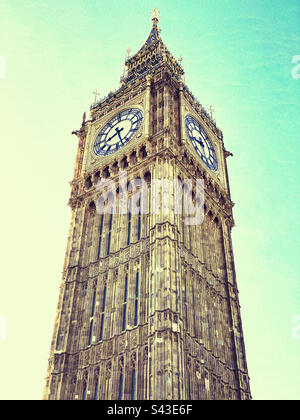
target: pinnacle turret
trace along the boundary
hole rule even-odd
[[[125,65],[127,69],[126,74],[120,79],[123,84],[134,82],[138,78],[146,77],[146,75],[155,73],[159,68],[165,65],[171,70],[171,74],[175,76],[179,81],[184,73],[184,71],[180,63],[173,57],[164,44],[161,38],[160,33],[161,31],[158,25],[159,19],[157,9],[154,9],[152,19],[151,17],[152,25],[150,33],[146,41],[137,53],[132,56],[128,56],[125,62]]]

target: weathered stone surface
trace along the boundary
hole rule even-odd
[[[177,63],[158,40],[154,61],[161,55],[160,68],[128,85],[124,82],[121,90],[92,110],[90,121],[84,118],[80,130],[76,131],[79,141],[70,201],[72,215],[61,289],[50,355],[44,399],[117,399],[121,388],[121,399],[251,399],[231,241],[231,229],[234,223],[226,165],[227,153],[224,148],[222,134],[208,118],[182,82],[182,72],[173,73]],[[170,196],[170,212],[166,214],[160,201],[157,214],[131,215],[130,222],[128,214],[101,215],[97,213],[95,204],[99,195],[95,183],[104,178],[118,182],[120,171],[125,164],[129,182],[139,178],[149,187],[147,209],[151,207],[153,186],[150,180],[204,179],[205,195],[205,212],[203,224],[191,226],[185,224],[185,215],[175,213],[174,194]],[[132,107],[140,109],[144,114],[143,124],[127,145],[110,155],[98,158],[93,152],[93,143],[98,132],[115,114]],[[187,137],[184,125],[184,116],[191,114],[203,126],[210,138],[218,158],[218,170],[212,173],[200,159]],[[134,78],[135,64],[131,61],[130,79]],[[137,187],[127,194],[129,198],[138,191]],[[130,223],[130,242],[127,236]]]

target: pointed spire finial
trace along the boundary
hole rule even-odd
[[[127,59],[130,57],[131,49],[132,48],[127,48],[126,51],[127,55]]]
[[[93,93],[95,95],[94,98],[94,103],[96,103],[99,95],[98,88],[94,90]]]
[[[181,79],[183,82],[184,84],[185,82],[185,76],[184,72],[183,59],[182,55],[180,55],[178,59],[178,61],[183,71],[183,73],[181,75]]]
[[[158,23],[160,18],[159,17],[160,10],[159,12],[155,7],[152,13],[151,11],[152,18],[151,19],[154,24],[157,24]]]

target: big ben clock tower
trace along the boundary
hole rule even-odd
[[[74,131],[79,141],[70,201],[72,216],[45,388],[44,399],[57,400],[200,400],[241,400],[251,399],[230,230],[234,224],[226,161],[228,154],[224,146],[222,133],[210,116],[185,85],[183,66],[170,53],[161,39],[157,13],[155,9],[149,37],[137,53],[126,60],[126,72],[121,79],[120,88],[92,106],[89,117],[84,116],[80,130]],[[189,223],[186,196],[195,210],[202,208],[202,215],[196,223]],[[197,188],[200,179],[203,187],[200,200]],[[157,184],[162,187],[157,195]],[[166,192],[164,185],[171,187]]]

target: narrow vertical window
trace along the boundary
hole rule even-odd
[[[190,377],[190,373],[191,372],[187,371],[187,396],[188,398],[186,399],[191,400],[191,386]]]
[[[213,376],[212,383],[212,389],[211,396],[211,400],[215,400],[216,398],[216,380]]]
[[[186,275],[184,275],[184,279],[185,295],[185,299],[184,306],[185,310],[186,326],[187,331],[189,327],[189,322],[188,313],[189,315],[188,308],[188,304],[187,299],[188,293],[187,288]]]
[[[196,294],[195,289],[194,282],[191,283],[192,292],[191,297],[192,295],[192,308],[195,308],[195,296]],[[196,312],[194,309],[193,314],[193,327],[194,335],[198,336],[196,334],[196,332],[197,328],[195,327],[197,326],[196,319]]]
[[[149,375],[149,396],[151,400],[152,392],[152,377],[153,376]],[[149,357],[149,372],[152,372],[152,359],[153,358]]]
[[[189,247],[190,251],[193,251],[192,244],[193,243],[192,238],[192,234],[193,226],[189,226]]]
[[[132,379],[131,396],[131,400],[135,400],[136,399],[135,397],[136,381],[136,373],[135,369],[133,369],[132,374]]]
[[[93,297],[92,308],[91,313],[91,317],[95,316],[94,315],[95,307],[96,295],[96,291],[94,291]]]
[[[87,390],[87,387],[86,382],[84,382],[83,393],[82,400],[86,400],[87,391],[86,393]]]
[[[128,221],[128,230],[127,245],[131,244],[130,243],[131,233],[131,221],[132,215],[131,217],[132,202],[132,198],[130,198],[129,200],[129,204]]]
[[[90,323],[89,338],[88,345],[90,345],[92,341],[93,328],[93,324],[95,308],[96,292],[97,291],[94,291],[92,305],[90,319]]]
[[[134,326],[136,326],[138,322],[138,306],[139,288],[139,271],[137,271],[136,276],[136,280],[135,297],[135,309],[134,322]]]
[[[141,192],[139,195],[138,206],[139,204],[139,210],[137,222],[137,239],[140,240],[141,238]]]
[[[104,288],[103,295],[102,308],[100,316],[101,318],[100,327],[100,331],[99,340],[101,341],[103,337],[103,333],[104,319],[105,308],[106,296],[106,284]]]
[[[124,294],[123,311],[123,318],[122,327],[122,331],[124,331],[126,327],[126,319],[127,301],[127,297],[128,281],[128,277],[126,274],[125,283]]]
[[[109,227],[108,235],[107,250],[107,255],[109,255],[110,251],[111,241],[112,225],[113,217],[113,213],[110,214]]]
[[[92,341],[93,324],[93,319],[91,319],[90,324],[89,338],[88,345],[90,345]]]
[[[118,400],[122,400],[123,383],[123,373],[120,374],[119,383],[119,391]]]
[[[99,237],[98,247],[97,256],[98,261],[100,258],[101,252],[102,236],[103,229],[104,213],[103,215],[102,213],[100,222]]]
[[[98,394],[98,379],[95,384],[94,395],[94,400],[97,400]]]

